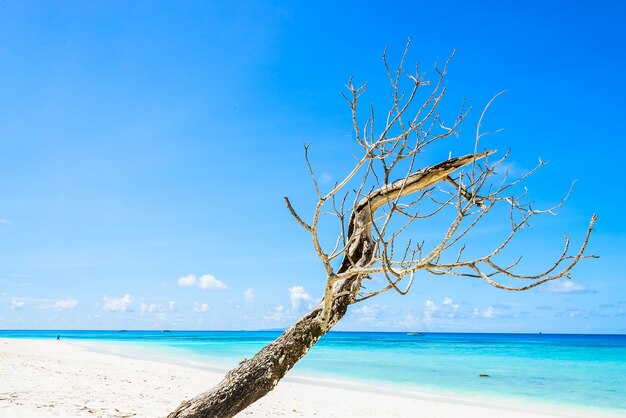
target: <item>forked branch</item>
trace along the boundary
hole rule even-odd
[[[324,193],[320,189],[305,147],[305,157],[319,199],[310,223],[305,222],[296,212],[286,197],[287,208],[297,221],[311,236],[314,247],[328,275],[323,301],[328,316],[335,298],[348,296],[352,304],[390,290],[406,294],[411,287],[416,272],[420,270],[431,274],[483,279],[492,286],[507,290],[526,290],[551,280],[569,276],[571,271],[581,259],[596,257],[586,252],[590,236],[597,218],[594,214],[578,251],[569,253],[570,241],[567,237],[564,250],[549,268],[538,274],[517,273],[522,257],[502,266],[496,259],[533,217],[542,214],[555,214],[569,194],[554,208],[539,210],[524,202],[527,190],[515,195],[524,180],[544,164],[541,160],[538,166],[517,180],[508,181],[508,174],[498,175],[499,167],[509,157],[509,152],[493,163],[488,160],[495,150],[480,150],[480,140],[501,130],[482,132],[482,126],[487,110],[499,93],[485,106],[478,120],[474,137],[474,153],[459,157],[452,157],[426,168],[416,169],[417,158],[428,145],[459,134],[459,127],[469,114],[463,107],[451,124],[446,124],[437,110],[446,91],[443,84],[452,55],[447,59],[443,68],[435,68],[436,80],[432,83],[416,65],[414,73],[405,72],[409,43],[397,67],[392,71],[388,63],[387,50],[383,55],[383,61],[392,91],[390,105],[386,113],[385,124],[377,135],[375,128],[375,114],[373,106],[369,106],[363,128],[360,122],[360,100],[366,91],[367,85],[356,87],[350,78],[344,98],[350,109],[356,143],[361,149],[361,155],[347,175]],[[483,256],[465,259],[466,240],[492,210],[499,207],[508,208],[511,231],[492,251]],[[426,243],[405,236],[416,232],[412,225],[422,220],[443,215],[451,217],[441,240],[430,245],[427,251]],[[327,213],[340,223],[340,233],[331,251],[325,251],[319,234],[320,224]],[[386,279],[386,285],[375,291],[364,291],[362,282],[380,274]],[[498,277],[532,282],[521,286],[509,285],[498,281]],[[335,290],[346,280],[356,281],[357,285],[341,292]],[[429,88],[421,105],[416,102],[424,88]],[[341,196],[341,206],[336,206],[337,195]],[[332,201],[332,210],[323,209]],[[345,205],[349,195],[353,205]]]

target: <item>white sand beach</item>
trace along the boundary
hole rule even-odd
[[[133,359],[90,350],[70,342],[60,341],[17,339],[0,339],[0,417],[164,417],[184,399],[191,397],[210,387],[221,379],[222,375],[196,368],[150,360]],[[408,392],[376,391],[343,384],[323,384],[306,382],[288,377],[281,382],[273,392],[241,413],[240,416],[269,417],[475,417],[487,418],[516,417],[590,417],[590,412],[564,409],[550,410],[531,405],[503,405]]]

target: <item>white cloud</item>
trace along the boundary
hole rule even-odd
[[[20,310],[24,306],[25,302],[22,300],[12,300],[10,309],[13,310]]]
[[[267,319],[275,321],[282,321],[287,317],[285,309],[282,305],[278,305],[274,310],[274,311],[269,314],[264,318]]]
[[[197,284],[201,289],[210,290],[216,289],[219,290],[224,290],[228,287],[221,281],[217,279],[211,274],[204,274],[198,278],[193,274],[189,274],[189,275],[178,278],[178,285],[182,287],[196,286]]]
[[[247,302],[252,303],[256,297],[256,296],[252,288],[248,288],[243,294],[244,297]]]
[[[331,183],[333,179],[333,176],[330,174],[326,173],[322,173],[319,177],[318,179],[320,183],[325,185]]]
[[[289,289],[290,297],[292,309],[296,311],[300,310],[305,302],[312,302],[312,298],[309,294],[305,292],[304,288],[301,286],[295,286],[290,288]]]
[[[0,218],[0,224],[5,224],[9,225],[14,223],[6,219]]]
[[[405,317],[404,325],[402,322],[402,318],[403,312],[392,308],[390,310],[388,306],[367,302],[369,303],[360,303],[350,309],[349,321],[353,321],[353,326],[357,326],[356,323],[360,323],[359,327],[369,327],[383,329],[391,327],[413,327],[406,324],[410,322],[409,316]]]
[[[567,279],[563,279],[565,280],[552,281],[548,283],[547,291],[553,293],[585,293],[589,290],[583,286],[572,281]]]
[[[455,304],[451,298],[446,297],[440,305],[436,304],[434,301],[428,300],[425,302],[423,310],[424,314],[424,322],[426,326],[430,326],[433,322],[435,318],[457,318],[459,308],[459,304]]]
[[[370,318],[375,317],[378,313],[380,309],[378,305],[363,305],[355,308],[354,307],[352,311],[358,315],[362,315],[361,316]]]
[[[518,178],[522,176],[527,174],[530,170],[525,169],[517,163],[513,161],[508,161],[499,163],[497,169],[496,175],[507,175],[510,179],[514,178]]]
[[[66,310],[75,308],[78,304],[77,300],[72,298],[69,298],[65,299],[59,300],[54,303],[52,307],[55,309],[60,310]]]
[[[106,295],[103,296],[104,305],[103,309],[109,311],[128,311],[129,306],[132,302],[132,298],[128,293],[123,296],[118,298],[110,298]]]
[[[195,275],[191,274],[189,274],[189,275],[181,277],[178,280],[178,285],[181,286],[192,286],[196,285],[197,280]]]
[[[217,279],[213,275],[205,274],[200,277],[199,282],[199,287],[203,289],[210,289],[225,290],[227,287],[223,282]]]
[[[404,318],[404,320],[402,324],[405,328],[409,329],[420,328],[422,323],[420,317],[411,313],[407,313]]]
[[[459,304],[454,304],[451,298],[447,297],[443,300],[443,305],[446,307],[445,312],[445,316],[446,314],[449,318],[453,318],[456,317],[458,309],[459,309]]]
[[[156,310],[157,306],[156,304],[149,304],[141,303],[140,308],[140,313],[142,316],[146,313],[151,313]]]
[[[483,318],[496,318],[497,316],[497,311],[491,306],[490,306],[483,310],[482,315]]]
[[[169,310],[172,311],[175,309],[175,305],[176,305],[174,301],[170,301],[168,305]]]
[[[196,312],[207,312],[209,309],[209,307],[207,303],[202,303],[202,304],[195,302],[197,303],[194,303],[193,311]]]
[[[437,309],[437,305],[432,301],[431,300],[427,300],[424,305],[424,323],[428,328],[432,323],[433,319],[433,315],[434,315]]]

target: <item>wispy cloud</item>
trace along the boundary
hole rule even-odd
[[[196,312],[207,312],[209,309],[209,307],[207,303],[201,303],[195,302],[197,303],[194,303],[193,311]]]
[[[451,318],[455,316],[459,308],[459,304],[454,304],[451,298],[447,297],[445,298],[444,299],[443,304],[446,308],[445,310],[449,318],[450,317]]]
[[[22,309],[25,304],[26,303],[22,300],[15,300],[15,299],[11,301],[11,305],[10,309],[13,310],[18,310]]]
[[[2,218],[0,218],[0,224],[12,225],[13,223],[12,221]]]
[[[583,286],[568,279],[563,279],[565,280],[550,281],[545,291],[552,293],[592,293],[592,291]]]
[[[117,298],[110,298],[106,295],[103,296],[103,300],[104,304],[103,309],[109,311],[127,311],[132,303],[133,300],[129,294],[125,294],[124,296]]]
[[[331,184],[333,177],[331,174],[327,173],[321,173],[323,174],[319,175],[318,179],[319,183],[324,185]]]
[[[576,307],[568,307],[567,309],[555,312],[554,316],[558,318],[566,318],[564,317],[575,318],[582,317],[587,318],[591,316],[595,316],[598,314],[593,311],[588,311],[582,308]]]
[[[422,327],[422,321],[420,316],[410,312],[406,314],[405,313],[404,319],[401,323],[401,325],[405,328],[410,330],[413,329]]]
[[[281,305],[277,305],[274,310],[266,315],[265,318],[266,320],[277,321],[277,322],[284,321],[288,316],[284,306]]]
[[[379,306],[375,304],[371,305],[366,305],[358,306],[352,309],[352,312],[357,315],[361,317],[370,319],[371,318],[376,318],[380,311],[381,310]]]
[[[197,279],[195,275],[192,274],[178,278],[178,285],[182,287],[189,286],[195,286],[197,282]]]
[[[248,288],[243,294],[244,297],[247,302],[251,303],[255,300],[256,296],[252,288]]]
[[[157,305],[153,303],[154,304],[149,304],[141,303],[140,306],[140,315],[142,315],[142,316],[146,313],[150,313],[154,312],[157,308]]]
[[[7,278],[0,278],[0,284],[4,284],[9,285],[15,287],[21,287],[30,286],[33,284],[32,283],[21,280],[22,279],[26,279],[30,276],[26,274],[8,274]]]
[[[375,304],[369,304],[367,305],[363,305],[357,306],[352,309],[352,314],[357,315],[357,320],[361,322],[365,322],[369,323],[381,320],[385,315],[385,308],[379,305]]]
[[[66,310],[73,309],[78,305],[78,301],[76,299],[70,298],[66,298],[68,299],[62,299],[55,302],[52,306],[53,309],[62,310]]]
[[[424,305],[423,309],[424,321],[425,325],[430,326],[433,322],[435,318],[457,318],[459,309],[459,304],[454,303],[452,299],[448,297],[445,297],[442,303],[438,304],[431,300],[427,300]]]
[[[587,313],[585,311],[581,310],[571,310],[569,311],[568,312],[568,316],[571,317],[576,317],[583,316]]]
[[[527,174],[530,170],[527,169],[521,166],[515,161],[508,160],[499,164],[496,170],[496,175],[506,176],[512,179],[518,178],[523,176]]]
[[[489,306],[483,310],[482,315],[483,318],[496,318],[498,317],[498,313],[493,306]]]

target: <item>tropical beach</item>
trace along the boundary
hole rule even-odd
[[[0,370],[3,378],[0,384],[0,415],[8,417],[138,417],[164,417],[184,399],[194,396],[202,388],[218,383],[222,376],[217,373],[167,363],[127,358],[86,350],[71,343],[42,340],[15,340],[1,339],[0,344]],[[509,405],[482,403],[464,399],[391,393],[361,390],[339,385],[302,383],[288,379],[266,398],[242,412],[240,416],[267,417],[281,416],[306,417],[407,417],[411,416],[436,417],[478,416],[485,417],[579,417],[592,416],[584,412],[577,413],[574,409],[569,413],[556,409],[536,409],[529,405],[524,409]]]
[[[172,418],[291,417],[626,417],[626,298],[624,272],[626,226],[621,195],[626,144],[620,129],[626,94],[626,4],[607,0],[572,2],[491,2],[391,0],[387,2],[256,0],[222,2],[137,0],[132,2],[0,1],[0,417],[165,417]]]
[[[58,342],[52,332],[30,332],[0,333],[0,416],[16,417],[86,416],[109,417],[148,417],[165,416],[181,402],[216,384],[235,360],[206,353],[219,351],[216,344],[199,356],[188,348],[206,346],[199,339],[228,341],[235,352],[262,336],[251,333],[235,342],[232,333],[173,333],[163,337],[154,332],[117,333],[113,332],[66,332]],[[307,373],[306,368],[295,371],[267,396],[242,412],[240,416],[269,417],[277,416],[312,417],[408,417],[412,416],[441,417],[475,416],[490,417],[615,417],[624,415],[623,397],[617,388],[624,384],[626,342],[625,338],[597,338],[593,345],[595,362],[584,354],[573,354],[580,360],[553,364],[534,377],[533,385],[541,385],[539,391],[552,391],[555,396],[569,388],[575,396],[564,400],[546,393],[542,396],[514,396],[526,390],[524,377],[517,375],[510,381],[502,368],[494,364],[482,370],[493,374],[488,377],[464,375],[461,380],[447,376],[447,390],[414,382],[400,385],[375,378],[350,378],[350,358],[381,355],[380,348],[367,351],[368,342],[355,349],[346,339],[351,336],[341,335],[333,342],[321,346],[313,356],[318,369],[325,357],[333,356],[335,369],[344,369],[344,373]],[[486,385],[482,393],[468,390],[467,384],[472,381]],[[436,356],[428,355],[437,373],[446,374],[445,367],[437,366]],[[595,383],[576,382],[582,377],[589,379],[590,372],[599,375]],[[579,370],[573,375],[559,377],[560,368]],[[394,366],[381,358],[380,369],[394,370]],[[496,388],[511,384],[513,391],[507,394]],[[402,341],[403,335],[386,336],[387,341]],[[608,372],[613,373],[617,380],[606,381]],[[520,357],[517,362],[527,362],[530,369],[536,366]],[[195,341],[183,348],[180,341]],[[495,339],[484,336],[481,344]],[[614,397],[610,395],[611,390],[604,384],[615,388]],[[447,362],[456,362],[453,356],[447,356]],[[528,341],[529,337],[517,337],[518,341]],[[533,350],[532,345],[526,345],[524,351]],[[474,337],[467,336],[465,346]],[[487,379],[496,384],[490,388]],[[354,335],[363,341],[364,335]],[[571,345],[563,350],[572,351]]]

